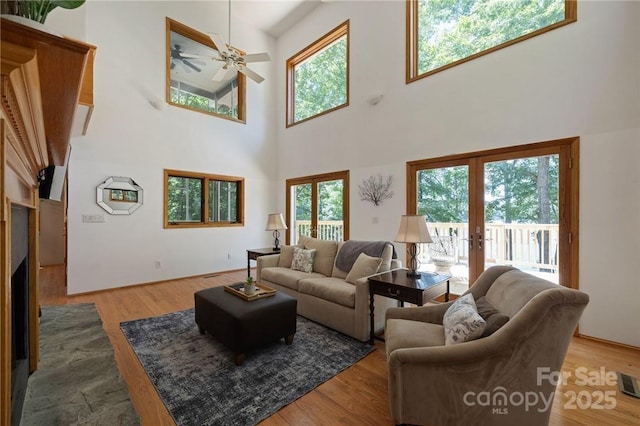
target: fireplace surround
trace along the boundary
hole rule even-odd
[[[11,425],[19,425],[29,374],[30,353],[29,324],[29,267],[28,262],[29,256],[29,210],[25,207],[12,204],[11,211],[11,340]]]

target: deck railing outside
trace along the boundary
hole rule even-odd
[[[486,263],[507,264],[522,268],[533,268],[550,272],[557,272],[559,229],[558,224],[521,224],[510,223],[506,224],[487,224],[484,235],[482,235]],[[453,253],[446,253],[455,258],[455,263],[468,263],[469,255],[468,223],[431,223],[427,225],[434,241],[445,237],[452,242]],[[318,221],[317,238],[330,240],[343,241],[343,221]],[[311,221],[299,220],[295,223],[295,235],[312,235]],[[428,247],[423,247],[421,261],[428,263],[430,258]]]

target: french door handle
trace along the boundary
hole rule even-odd
[[[469,249],[472,250],[473,248],[473,234],[470,234],[469,237]]]
[[[482,250],[482,234],[478,234],[478,249],[481,250]]]

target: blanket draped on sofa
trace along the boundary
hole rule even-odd
[[[386,241],[367,241],[347,240],[343,245],[336,258],[335,264],[341,271],[349,271],[352,267],[361,252],[373,257],[382,257],[382,254],[387,244],[392,244]],[[392,257],[393,259],[397,259],[397,255],[394,247]]]

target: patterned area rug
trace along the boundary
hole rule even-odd
[[[72,305],[43,306],[40,324],[40,361],[37,369],[29,378],[23,410],[21,424],[27,426],[44,425],[140,425],[140,419],[129,397],[127,385],[121,377],[115,361],[113,347],[102,326],[102,322],[94,304],[76,304]]]
[[[297,331],[292,345],[285,345],[283,339],[270,345],[248,353],[245,363],[240,367],[234,365],[232,352],[208,334],[200,335],[194,320],[194,310],[190,309],[157,317],[121,323],[121,328],[169,411],[178,425],[251,425],[264,419],[355,363],[375,348],[299,316],[297,322]]]

